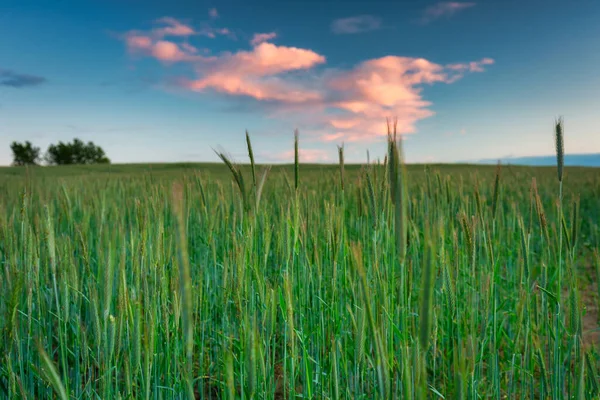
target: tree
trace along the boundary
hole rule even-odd
[[[27,141],[24,143],[13,142],[11,145],[11,149],[13,153],[13,165],[18,166],[32,165],[36,165],[40,159],[40,148],[33,146],[31,142]]]
[[[49,164],[54,165],[88,164],[106,164],[111,162],[106,156],[104,151],[101,147],[97,146],[91,141],[86,144],[82,141],[76,138],[70,143],[66,143],[60,142],[56,145],[50,145],[47,151],[46,160]]]

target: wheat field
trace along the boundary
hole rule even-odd
[[[223,153],[223,164],[7,168],[0,171],[0,399],[177,399],[192,398],[295,399],[444,399],[595,399],[600,396],[598,314],[600,271],[600,169],[561,166],[551,167],[440,165],[403,165],[401,143],[391,138],[386,158],[366,165],[345,165],[341,147],[339,166],[295,164],[270,168],[255,164],[251,144],[247,136],[250,164],[235,164]]]

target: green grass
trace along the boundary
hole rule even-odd
[[[353,398],[446,398],[591,399],[600,397],[600,362],[592,330],[597,328],[599,257],[600,169],[565,168],[562,175],[562,208],[558,209],[559,191],[556,168],[509,167],[454,165],[351,165],[350,164],[273,166],[269,173],[260,165],[201,164],[63,167],[0,169],[0,398],[178,399],[183,398]],[[232,168],[245,177],[243,190],[233,179]],[[401,150],[391,148],[392,160],[401,161]]]

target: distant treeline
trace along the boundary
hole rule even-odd
[[[45,155],[42,157],[40,148],[34,146],[31,142],[27,141],[23,143],[15,142],[11,143],[11,148],[13,155],[13,165],[17,166],[34,165],[40,165],[43,161],[48,165],[63,165],[86,164],[107,164],[111,162],[101,147],[96,145],[92,142],[85,143],[79,139],[75,138],[72,142],[65,143],[51,144],[48,148]]]

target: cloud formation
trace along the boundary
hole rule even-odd
[[[255,46],[252,51],[239,51],[233,54],[225,54],[205,60],[197,65],[196,70],[200,79],[182,82],[182,86],[188,89],[201,92],[209,89],[232,95],[240,95],[252,97],[258,100],[271,100],[294,103],[299,102],[316,101],[320,100],[320,94],[315,90],[308,89],[289,79],[285,79],[279,75],[287,72],[310,69],[314,66],[325,62],[325,57],[309,50],[292,47],[279,46],[266,42],[262,42]]]
[[[180,43],[146,35],[130,34],[126,40],[129,51],[139,52],[162,62],[187,62],[194,73],[194,77],[182,77],[176,80],[176,86],[180,89],[202,93],[215,93],[257,104],[259,109],[273,117],[291,121],[298,118],[320,141],[369,141],[386,135],[386,117],[397,117],[399,134],[415,133],[418,121],[433,116],[432,103],[424,98],[423,91],[426,86],[438,83],[452,84],[470,73],[480,73],[495,62],[492,58],[442,65],[422,58],[406,57],[391,55],[363,61],[349,69],[325,69],[326,57],[311,49],[277,45],[270,42],[277,34],[271,33],[256,33],[251,40],[252,49],[207,56],[199,55],[195,47],[186,42]],[[178,24],[169,24],[174,30]],[[185,33],[179,27],[176,32]]]
[[[362,141],[386,135],[386,117],[398,116],[398,133],[414,133],[416,122],[434,115],[430,102],[424,100],[422,93],[423,86],[438,83],[452,83],[460,79],[468,72],[484,72],[484,66],[493,64],[493,60],[489,58],[467,63],[457,63],[444,66],[421,58],[390,56],[365,61],[350,70],[329,71],[315,77],[316,84],[309,85],[304,81],[285,76],[285,72],[300,70],[306,71],[326,61],[324,57],[310,50],[277,46],[264,42],[249,52],[244,51],[215,58],[210,64],[197,70],[203,76],[197,80],[186,82],[183,86],[188,89],[200,92],[210,89],[233,96],[246,96],[261,101],[274,101],[282,103],[282,109],[294,113],[305,114],[321,127],[321,139],[325,141]]]
[[[222,36],[226,36],[232,39],[236,39],[235,35],[230,29],[226,28],[214,28],[210,26],[206,25],[199,30],[197,34],[213,39],[220,35]]]
[[[0,86],[15,88],[22,88],[38,86],[47,82],[46,78],[38,76],[20,73],[11,70],[5,69],[0,69]]]
[[[126,36],[125,41],[127,47],[130,54],[151,56],[163,62],[172,63],[182,61],[193,61],[196,57],[196,51],[194,47],[188,44],[181,44],[181,46],[173,42],[161,39],[157,40],[151,37],[133,33]]]
[[[425,9],[424,14],[422,20],[423,23],[427,23],[440,18],[445,17],[449,17],[460,11],[473,7],[477,4],[473,2],[439,2]]]
[[[494,64],[494,60],[490,58],[483,58],[482,60],[475,62],[471,62],[464,64],[448,64],[447,68],[454,71],[462,72],[466,71],[473,72],[484,72],[484,65],[490,65]]]
[[[329,126],[335,131],[322,137],[326,140],[339,140],[343,138],[349,141],[361,140],[386,134],[386,118],[398,116],[398,133],[414,133],[416,122],[435,114],[429,108],[431,103],[423,99],[422,86],[437,83],[452,83],[463,77],[465,72],[483,72],[483,66],[492,64],[494,60],[487,58],[476,62],[452,64],[447,66],[440,65],[421,58],[387,56],[381,58],[364,61],[351,70],[338,72],[326,83],[329,94],[329,106],[337,109],[335,118],[329,118]]]
[[[229,28],[217,28],[213,27],[208,24],[204,24],[201,28],[197,29],[172,17],[164,17],[154,21],[157,26],[148,31],[131,30],[121,36],[130,54],[150,56],[167,63],[171,63],[185,61],[197,61],[204,58],[197,55],[198,49],[187,41],[190,37],[197,36],[202,36],[215,39],[219,35],[235,39],[235,35]],[[187,40],[176,44],[175,40],[183,40]]]
[[[272,39],[276,38],[277,34],[275,32],[272,32],[268,33],[258,33],[254,34],[252,39],[250,43],[251,43],[252,46],[255,46],[263,42],[269,41]]]
[[[195,34],[194,29],[188,25],[184,24],[180,22],[174,18],[168,17],[164,17],[156,21],[157,23],[165,25],[164,27],[156,28],[153,31],[154,34],[159,37],[172,36],[180,36],[185,37],[190,36]]]
[[[209,11],[209,17],[213,19],[215,19],[219,17],[219,14],[217,9],[215,8],[211,8]]]
[[[353,34],[381,29],[381,19],[371,15],[361,15],[353,17],[337,19],[332,22],[331,27],[332,32],[336,34]]]

